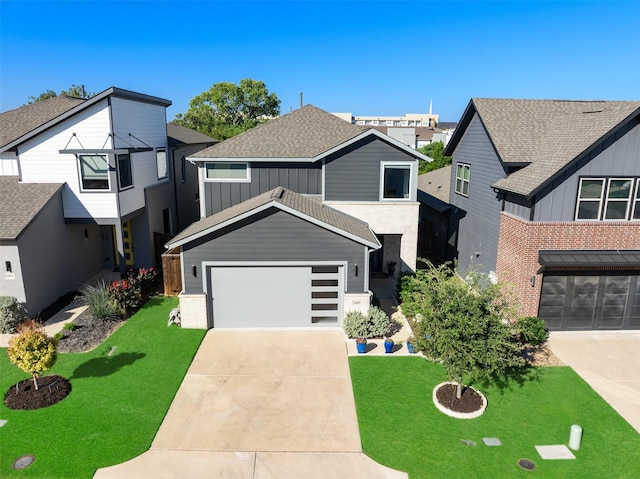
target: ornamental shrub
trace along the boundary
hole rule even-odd
[[[380,308],[373,306],[368,310],[368,319],[369,337],[377,337],[389,335],[392,322],[388,315]]]
[[[381,337],[389,334],[392,321],[386,313],[381,308],[375,307],[370,307],[366,315],[358,311],[349,311],[345,316],[343,327],[346,334],[351,338],[368,338]]]
[[[364,314],[359,311],[349,311],[345,316],[343,328],[348,337],[353,338],[369,338],[368,319]]]
[[[521,343],[536,346],[545,342],[548,338],[549,333],[545,321],[535,316],[528,316],[519,318],[516,324],[516,329]]]
[[[9,333],[15,333],[18,324],[25,316],[23,309],[16,298],[11,296],[0,296],[0,333],[4,334]]]
[[[130,279],[125,279],[111,283],[109,287],[109,293],[123,310],[128,311],[134,310],[136,308],[140,305],[141,295],[140,281],[136,275]]]
[[[50,369],[55,363],[57,359],[57,339],[50,337],[32,320],[21,327],[19,333],[10,340],[7,352],[9,358],[12,363],[24,371],[32,375],[34,383],[35,389],[38,390],[37,378],[41,373]]]
[[[81,304],[87,306],[89,311],[95,318],[103,320],[115,320],[122,316],[124,312],[117,300],[111,293],[110,287],[103,280],[95,285],[85,285],[81,290]]]

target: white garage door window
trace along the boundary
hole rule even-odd
[[[211,267],[213,326],[217,328],[260,328],[283,327],[308,327],[316,325],[339,325],[341,321],[343,294],[342,266],[249,266]]]

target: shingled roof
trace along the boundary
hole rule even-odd
[[[196,144],[210,144],[217,143],[220,141],[192,129],[173,123],[167,123],[167,131],[168,141],[170,146],[176,146]]]
[[[375,249],[380,247],[379,242],[367,223],[348,215],[328,206],[322,204],[320,198],[302,195],[281,187],[275,188],[192,224],[166,244],[168,248],[174,248],[190,242],[246,217],[270,207],[276,207],[330,230]]]
[[[20,235],[35,218],[41,210],[63,186],[63,184],[20,183],[17,176],[0,176],[0,240],[16,240]]]
[[[492,187],[530,197],[542,188],[566,167],[618,126],[640,113],[640,101],[575,101],[553,100],[521,100],[473,98],[469,104],[453,137],[446,149],[445,155],[451,155],[476,111],[485,128],[501,161],[505,163],[528,165],[523,168],[496,182]]]
[[[199,152],[190,157],[195,159],[202,158],[313,158],[361,134],[366,131],[312,105],[305,105],[304,107],[282,116],[268,121],[258,126]]]
[[[40,101],[6,112],[0,113],[0,152],[8,150],[56,124],[101,101],[110,96],[128,99],[167,107],[171,105],[171,101],[160,98],[115,87],[111,87],[87,100],[63,96],[59,96],[49,99]]]
[[[41,126],[72,109],[78,105],[84,103],[86,100],[64,96],[59,96],[40,101],[12,110],[0,113],[0,148],[8,144]]]

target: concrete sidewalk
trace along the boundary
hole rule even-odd
[[[76,300],[50,318],[45,324],[43,328],[48,336],[53,336],[62,330],[65,324],[73,321],[86,310],[87,306],[82,306],[78,300]],[[0,347],[8,347],[9,341],[15,335],[11,334],[0,334]]]
[[[208,332],[194,359],[148,452],[123,464],[101,469],[96,472],[94,479],[151,477],[158,478],[201,478],[224,477],[243,479],[296,477],[332,479],[354,477],[406,479],[408,474],[389,469],[376,463],[362,453],[344,335],[340,329],[287,331],[214,330]]]
[[[548,346],[562,361],[573,369],[606,401],[640,433],[640,331],[587,331],[583,332],[551,332]]]

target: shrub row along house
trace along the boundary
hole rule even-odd
[[[87,100],[62,96],[42,101],[0,114],[0,296],[14,296],[26,305],[29,314],[34,315],[102,270],[124,269],[129,266],[148,267],[158,263],[164,241],[179,231],[180,224],[197,215],[198,204],[184,202],[177,210],[176,197],[190,194],[186,180],[188,173],[181,169],[182,156],[215,143],[212,139],[193,131],[172,128],[168,138],[165,109],[172,103],[160,98],[116,88],[111,88]],[[181,172],[177,182],[175,173]]]
[[[524,315],[539,315],[552,330],[640,329],[640,101],[564,101],[487,99],[475,98],[470,101],[445,152],[453,158],[450,176],[448,205],[437,199],[429,184],[435,185],[440,178],[425,175],[421,217],[435,230],[442,229],[443,217],[448,219],[447,234],[442,234],[440,245],[425,248],[448,259],[457,258],[462,274],[474,267],[512,285]]]

